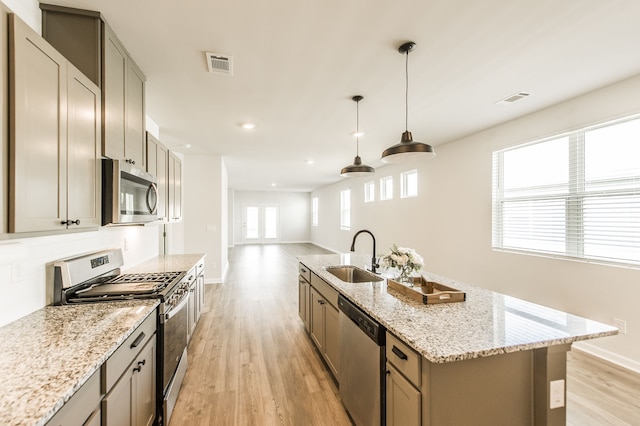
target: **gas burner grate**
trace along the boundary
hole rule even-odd
[[[159,283],[156,287],[156,291],[160,290],[175,281],[183,272],[163,272],[161,273],[144,273],[122,274],[109,281],[110,284],[123,283]]]

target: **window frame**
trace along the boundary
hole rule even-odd
[[[401,187],[401,191],[400,195],[401,199],[414,198],[418,196],[418,173],[417,169],[412,169],[414,170],[409,170],[401,173],[400,178]],[[415,193],[409,193],[409,177],[415,177]]]
[[[363,186],[364,194],[364,203],[368,203],[376,201],[375,200],[375,181],[373,180],[371,181],[365,182]]]
[[[614,199],[623,200],[621,209],[627,209],[624,213],[633,219],[638,215],[635,198],[640,196],[640,173],[620,178],[606,178],[603,186],[601,180],[586,178],[588,172],[586,160],[587,152],[586,140],[589,133],[595,131],[640,119],[640,115],[633,115],[555,135],[531,142],[493,151],[492,192],[492,249],[500,251],[505,251],[611,265],[617,266],[640,267],[640,255],[634,254],[640,245],[631,237],[630,258],[621,256],[620,252],[610,248],[622,239],[615,236],[617,223],[616,213],[603,214],[598,212],[597,219],[603,219],[605,225],[598,224],[597,232],[606,229],[610,232],[604,235],[605,243],[598,245],[591,242],[588,236],[589,230],[589,220],[587,215],[594,214],[589,208],[589,203],[600,203],[608,207]],[[504,153],[564,138],[568,141],[568,157],[566,167],[569,181],[565,184],[549,185],[548,193],[531,195],[521,194],[527,190],[519,189],[519,196],[505,196],[504,181]],[[549,200],[564,201],[564,232],[558,231],[556,235],[564,234],[564,249],[560,251],[538,249],[530,247],[516,247],[505,245],[505,229],[506,219],[505,207],[508,203],[527,202],[531,205]],[[534,230],[536,217],[529,216]],[[589,254],[585,249],[590,243],[592,247]],[[598,246],[602,247],[599,255],[595,253]],[[541,190],[532,186],[532,193]],[[632,135],[640,137],[640,132]],[[548,227],[553,222],[545,222]]]
[[[380,198],[379,196],[380,201],[385,201],[393,199],[393,176],[386,176],[381,178],[380,179],[380,186],[379,190],[380,192]],[[389,181],[389,185],[385,184]]]

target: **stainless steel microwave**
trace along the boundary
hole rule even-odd
[[[155,176],[126,162],[121,160],[103,159],[102,225],[132,224],[152,222],[157,220],[157,210],[158,194]]]

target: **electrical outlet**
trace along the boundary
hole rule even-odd
[[[617,318],[614,318],[613,323],[614,326],[618,328],[620,333],[623,334],[627,334],[627,327],[626,320]]]
[[[550,407],[548,408],[552,409],[564,407],[565,403],[565,379],[550,381],[550,402],[549,400]]]

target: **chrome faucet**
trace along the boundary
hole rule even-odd
[[[359,231],[354,235],[350,250],[352,252],[356,251],[355,250],[355,243],[357,238],[359,234],[364,233],[366,233],[370,235],[373,241],[373,253],[371,261],[371,272],[376,273],[376,268],[380,266],[377,262],[376,253],[376,241],[374,236],[373,233],[368,230],[364,229]]]

